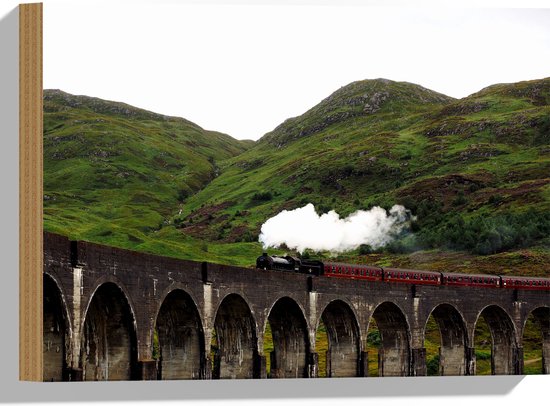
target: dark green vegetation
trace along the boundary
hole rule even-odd
[[[186,120],[143,111],[127,105],[53,91],[45,91],[45,228],[71,237],[172,256],[250,266],[261,249],[257,241],[262,223],[282,210],[300,207],[311,201],[321,213],[333,209],[345,216],[356,210],[379,205],[386,208],[402,203],[417,217],[408,233],[382,250],[374,252],[367,246],[341,256],[341,260],[442,270],[550,275],[550,79],[491,86],[464,99],[456,100],[413,84],[380,79],[355,82],[342,88],[299,117],[288,119],[257,142],[238,141],[219,133],[207,131]]]

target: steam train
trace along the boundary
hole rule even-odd
[[[326,277],[385,282],[406,283],[418,285],[445,285],[490,288],[518,289],[527,290],[550,290],[550,279],[544,278],[473,274],[453,273],[448,273],[391,268],[383,268],[374,266],[331,262],[325,262],[317,260],[307,260],[286,256],[272,256],[264,253],[256,260],[256,268],[264,270],[273,270],[287,272],[293,272]]]

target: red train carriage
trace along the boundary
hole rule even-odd
[[[500,288],[500,276],[488,275],[462,274],[457,273],[448,273],[443,275],[442,285],[463,286],[475,287],[494,288]]]
[[[540,278],[525,277],[509,276],[502,276],[502,287],[509,289],[535,290],[550,290],[550,279]]]
[[[265,253],[260,257],[258,257],[256,267],[260,269],[297,272],[311,275],[360,280],[381,281],[422,285],[443,285],[473,287],[531,290],[543,290],[550,291],[550,279],[512,276],[502,276],[475,274],[446,273],[390,268],[382,268],[374,266],[340,263],[336,263],[297,259],[290,257],[269,256]]]
[[[332,263],[324,262],[324,276],[329,277],[352,279],[376,281],[383,281],[383,273],[381,268],[372,266],[352,264],[336,263]]]
[[[409,283],[419,285],[441,285],[441,273],[437,272],[425,271],[412,270],[391,268],[384,268],[383,272],[384,274],[384,280],[387,282],[394,282]]]

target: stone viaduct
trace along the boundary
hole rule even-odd
[[[44,380],[210,379],[215,378],[317,377],[319,371],[315,340],[316,331],[321,321],[325,324],[329,343],[327,355],[327,377],[367,376],[367,334],[370,320],[375,320],[381,335],[378,366],[379,376],[426,376],[425,328],[428,318],[433,315],[440,329],[441,338],[439,371],[441,375],[474,375],[475,371],[474,330],[479,317],[483,317],[492,331],[492,374],[523,374],[523,332],[527,318],[532,314],[541,330],[544,373],[550,373],[550,292],[420,285],[335,279],[187,261],[141,253],[85,242],[76,242],[55,234],[44,232]],[[268,324],[271,328],[274,349],[271,353],[264,353],[264,334]],[[210,346],[215,336],[215,352]]]

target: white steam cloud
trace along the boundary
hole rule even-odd
[[[270,247],[277,247],[284,244],[289,248],[302,252],[306,249],[311,249],[317,251],[343,252],[357,248],[362,244],[367,244],[374,248],[382,247],[390,242],[406,227],[410,225],[411,212],[400,205],[394,205],[388,213],[382,207],[374,207],[368,211],[358,210],[342,220],[334,210],[318,216],[312,203],[310,203],[303,207],[291,211],[284,210],[277,215],[269,219],[262,225],[259,240],[265,248]]]

